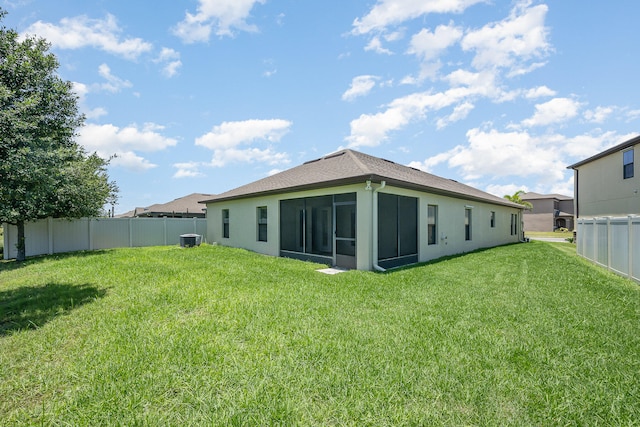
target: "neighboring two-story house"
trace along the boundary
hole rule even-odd
[[[576,218],[588,218],[609,216],[616,217],[640,214],[640,174],[635,172],[635,158],[640,148],[640,136],[638,136],[568,167],[574,170],[574,180],[575,184],[574,201]]]
[[[532,208],[524,211],[523,219],[525,231],[554,231],[559,228],[566,228],[573,231],[574,225],[574,199],[570,197],[558,194],[541,194],[533,192],[528,192],[520,196],[521,200],[531,203]]]
[[[635,158],[640,148],[640,135],[568,167],[574,170],[575,188],[576,238],[578,254],[621,275],[640,282],[640,172],[636,171]]]

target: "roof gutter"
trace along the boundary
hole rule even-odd
[[[373,266],[376,271],[385,272],[386,270],[378,264],[378,192],[383,189],[384,189],[386,185],[386,181],[383,180],[378,188],[373,189],[372,214],[373,218],[372,225],[372,237],[373,235],[372,250]],[[371,190],[371,181],[367,181],[367,188]]]

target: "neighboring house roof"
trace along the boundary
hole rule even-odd
[[[529,192],[521,195],[520,198],[523,200],[533,200],[546,199],[569,200],[573,200],[573,198],[571,197],[559,194],[541,194],[533,192]]]
[[[520,205],[455,181],[427,173],[414,168],[352,150],[346,149],[305,163],[293,168],[223,193],[203,201],[202,203],[223,201],[258,196],[357,183],[364,183],[367,179],[376,182],[386,181],[388,185],[431,192],[452,197],[474,200],[521,208]]]
[[[615,146],[602,152],[567,167],[567,169],[574,169],[578,167],[609,155],[625,149],[640,143],[640,135],[633,138]]]
[[[185,215],[190,213],[204,215],[203,207],[198,201],[214,196],[213,194],[199,193],[193,193],[183,197],[181,197],[167,203],[159,204],[154,204],[147,207],[136,207],[134,210],[118,216],[122,217],[159,216],[166,216],[178,214],[182,214]]]

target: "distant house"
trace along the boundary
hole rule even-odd
[[[521,195],[521,200],[531,203],[532,209],[524,211],[524,227],[525,231],[554,231],[559,228],[566,228],[573,231],[574,225],[574,199],[570,197],[558,194],[540,194],[533,192],[529,192]]]
[[[517,242],[522,238],[522,206],[463,184],[389,161],[352,150],[343,150],[207,199],[207,239],[225,245],[244,248],[264,254],[308,260],[345,268],[365,270],[382,270],[482,248]]]
[[[577,218],[588,218],[608,216],[623,216],[640,214],[640,174],[635,172],[635,152],[639,150],[640,136],[638,136],[568,167],[574,170],[575,202],[575,213]]]
[[[168,203],[151,205],[147,207],[137,207],[133,210],[118,216],[119,217],[160,218],[158,217],[179,218],[206,218],[206,209],[199,201],[212,197],[212,194],[196,193],[192,194],[178,198]]]

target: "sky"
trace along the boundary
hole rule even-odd
[[[500,196],[520,190],[573,196],[573,172],[566,167],[640,133],[640,47],[636,26],[640,3],[636,0],[587,1],[581,0],[322,0],[165,0],[143,1],[99,0],[0,0],[0,7],[8,13],[1,24],[22,34],[46,38],[58,59],[60,77],[73,83],[85,121],[77,140],[90,152],[112,159],[107,172],[120,188],[116,214],[195,193],[218,194],[347,147],[461,182]]]

